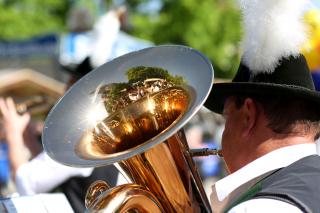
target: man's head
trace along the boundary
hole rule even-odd
[[[250,68],[243,64],[241,64],[235,77],[232,82],[220,83],[214,84],[205,106],[215,112],[225,114],[227,120],[222,144],[223,154],[227,164],[231,164],[238,168],[263,155],[275,149],[285,146],[292,145],[299,142],[295,141],[290,144],[289,141],[274,143],[274,138],[278,139],[282,137],[305,136],[309,138],[309,142],[313,142],[317,134],[316,128],[320,119],[318,110],[320,106],[320,94],[315,91],[312,79],[306,61],[302,55],[298,57],[283,58],[273,72],[269,73],[260,72],[262,73],[253,74]],[[305,143],[305,140],[299,141]],[[234,159],[240,159],[238,162]]]
[[[226,124],[222,139],[222,152],[228,167],[231,172],[235,171],[255,159],[269,152],[282,147],[292,145],[303,143],[311,143],[319,136],[320,128],[320,113],[318,106],[304,100],[278,96],[277,97],[263,96],[231,96],[226,99],[224,105],[223,116],[226,118]]]
[[[239,68],[232,82],[218,83],[213,85],[211,92],[204,106],[215,112],[222,113],[226,118],[226,124],[222,144],[222,151],[226,162],[231,172],[236,170],[259,157],[281,147],[302,143],[312,143],[318,135],[319,120],[320,94],[315,90],[311,75],[305,57],[299,52],[306,38],[305,25],[302,20],[303,9],[305,5],[305,1],[291,1],[287,0],[271,1],[256,1],[242,0],[241,4],[243,11],[244,28],[245,30],[243,42],[243,54]]]
[[[243,106],[247,98],[251,98],[255,104],[260,106],[264,115],[267,119],[268,123],[267,127],[271,129],[274,133],[286,135],[286,134],[293,135],[297,134],[300,135],[305,135],[310,134],[314,135],[314,139],[319,138],[320,128],[320,111],[317,105],[313,104],[313,103],[296,98],[281,96],[253,96],[249,97],[241,96],[237,96],[235,99],[235,104],[238,109]],[[304,128],[296,128],[302,126]]]

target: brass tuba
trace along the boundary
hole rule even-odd
[[[118,186],[111,189],[103,181],[94,182],[88,190],[85,202],[88,212],[212,212],[192,156],[208,154],[221,154],[216,150],[190,150],[184,134],[183,127],[200,108],[207,97],[213,81],[213,68],[207,58],[197,51],[189,47],[168,45],[148,48],[122,56],[111,61],[92,71],[77,82],[52,109],[46,120],[42,138],[45,151],[55,160],[63,164],[80,167],[95,167],[110,164],[115,164],[130,183]],[[156,71],[157,75],[149,76],[151,70]],[[140,70],[140,76],[136,76],[135,70]]]

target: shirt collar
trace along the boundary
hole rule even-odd
[[[259,158],[248,164],[242,168],[222,179],[216,182],[213,188],[213,192],[211,193],[216,193],[217,197],[219,201],[223,201],[230,193],[245,183],[257,177],[266,173],[289,165],[298,160],[310,155],[316,154],[316,144],[300,144],[298,145],[294,145],[278,149],[267,154]],[[271,163],[275,161],[277,163]]]

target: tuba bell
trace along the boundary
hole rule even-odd
[[[216,150],[190,150],[184,133],[183,127],[202,106],[210,91],[213,80],[213,68],[208,59],[199,52],[189,47],[166,45],[148,48],[119,57],[90,72],[71,87],[50,112],[46,120],[42,138],[45,150],[51,158],[63,164],[78,167],[96,167],[110,164],[114,164],[130,183],[110,188],[104,181],[98,181],[92,184],[88,190],[85,202],[88,212],[212,212],[198,172],[192,157],[207,154],[221,154]]]

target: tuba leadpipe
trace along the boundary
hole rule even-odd
[[[222,152],[222,150],[215,149],[209,148],[202,148],[198,149],[192,149],[189,151],[192,158],[193,157],[201,157],[211,155],[216,155],[220,157],[223,157]]]

